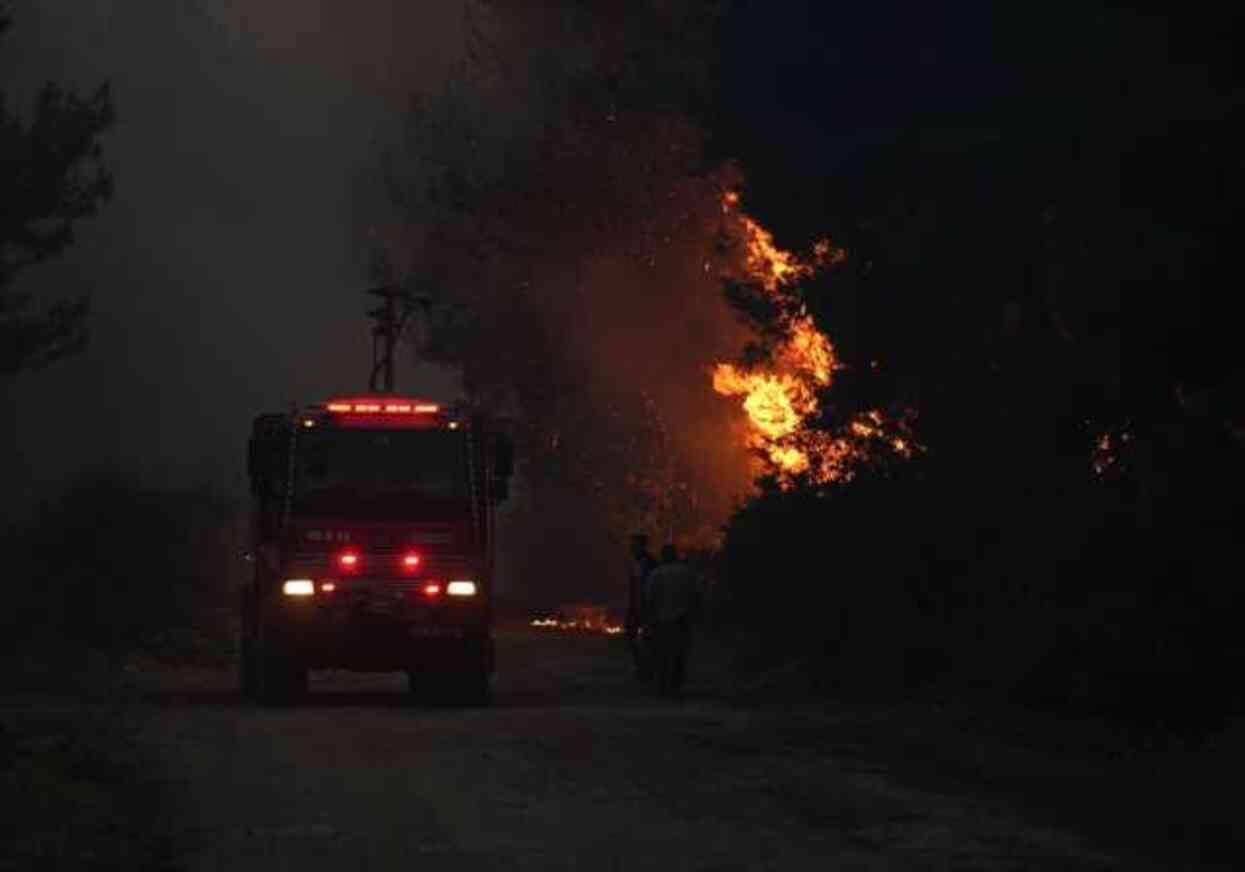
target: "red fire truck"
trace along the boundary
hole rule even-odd
[[[506,497],[514,459],[509,440],[481,415],[463,413],[423,399],[387,394],[334,399],[289,413],[260,415],[254,420],[247,457],[252,496],[253,577],[245,589],[242,603],[241,682],[244,693],[265,701],[291,700],[305,691],[310,669],[337,668],[364,671],[406,671],[413,691],[478,703],[487,701],[495,657],[491,628],[495,505]]]

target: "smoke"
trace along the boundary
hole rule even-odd
[[[255,43],[263,55],[303,76],[349,82],[353,87],[402,102],[412,93],[439,87],[462,56],[464,4],[458,0],[422,0],[416,3],[399,0],[210,0],[206,9],[237,38]]]
[[[110,80],[119,119],[103,144],[118,192],[97,218],[79,225],[76,243],[63,259],[28,271],[18,289],[42,300],[89,295],[91,341],[86,353],[4,387],[8,425],[0,434],[7,502],[23,506],[85,465],[114,464],[152,484],[206,483],[241,491],[245,437],[253,414],[361,387],[370,351],[361,289],[369,278],[357,241],[386,203],[357,183],[372,154],[375,131],[395,109],[395,82],[435,88],[459,46],[456,3],[318,3],[275,0],[175,0],[171,2],[32,0],[14,5],[14,27],[0,44],[5,95],[20,106],[43,80],[56,80],[88,90]],[[440,391],[453,379],[408,368],[399,375],[403,387]]]
[[[689,546],[709,545],[756,472],[737,404],[712,393],[711,372],[714,362],[735,357],[750,337],[722,296],[721,272],[740,252],[723,251],[722,193],[739,181],[729,168],[706,166],[703,129],[694,117],[678,108],[668,70],[645,68],[638,83],[617,72],[618,49],[607,18],[543,17],[484,31],[490,50],[462,67],[444,90],[421,101],[392,129],[379,158],[396,211],[396,223],[378,233],[408,280],[462,317],[434,330],[432,353],[463,368],[466,385],[476,396],[516,410],[522,475],[505,525],[517,582],[538,598],[618,595],[623,544],[635,529]],[[647,50],[657,28],[625,37]]]
[[[523,366],[517,390],[524,479],[507,517],[513,581],[532,596],[564,602],[618,596],[625,538],[633,531],[645,531],[657,542],[676,541],[686,548],[711,545],[737,500],[748,492],[755,471],[737,402],[715,395],[710,388],[710,363],[735,356],[748,337],[724,303],[716,273],[703,268],[713,232],[707,223],[667,247],[665,258],[652,264],[638,263],[623,252],[597,252],[560,275],[553,266],[539,278],[545,292],[527,303],[535,310],[535,324],[506,323],[503,316],[511,304],[505,295],[482,295],[472,304],[488,323],[502,325],[474,348],[509,346],[506,355],[537,358],[536,364]],[[553,354],[545,348],[550,336],[556,337]]]
[[[92,297],[92,342],[86,354],[7,387],[6,479],[16,500],[99,460],[118,464],[153,484],[203,482],[241,491],[243,446],[251,415],[360,387],[368,355],[364,301],[354,292],[368,283],[367,247],[383,242],[410,276],[436,276],[435,290],[472,313],[474,338],[438,337],[449,373],[408,365],[399,375],[400,387],[442,395],[456,389],[458,367],[473,390],[506,384],[523,421],[524,461],[505,532],[516,582],[537,587],[552,564],[581,570],[582,585],[599,592],[614,584],[620,544],[632,527],[704,541],[752,475],[737,410],[710,391],[710,365],[735,353],[746,335],[722,301],[713,259],[721,178],[697,168],[698,142],[666,154],[640,141],[649,168],[622,141],[599,163],[587,162],[583,182],[645,192],[622,200],[612,228],[545,227],[541,256],[522,263],[449,254],[437,233],[473,222],[429,200],[426,184],[447,169],[424,158],[449,152],[466,179],[534,189],[550,179],[527,163],[547,134],[583,109],[574,87],[588,75],[611,71],[624,92],[636,70],[663,75],[662,95],[678,77],[658,67],[692,56],[631,35],[630,6],[610,28],[578,5],[350,0],[206,0],[147,4],[37,0],[21,6],[10,39],[2,46],[7,87],[28,89],[48,77],[88,87],[111,79],[119,116],[104,153],[117,179],[117,198],[80,233],[67,258],[30,272],[26,290],[39,295]],[[457,127],[411,125],[411,98],[456,113]],[[394,201],[393,172],[419,197]],[[653,115],[698,128],[665,105]],[[627,61],[627,46],[640,47],[656,60]],[[654,107],[647,96],[631,101],[631,110]]]

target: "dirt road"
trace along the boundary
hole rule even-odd
[[[187,868],[200,870],[563,869],[621,870],[892,869],[969,870],[1134,868],[1051,823],[1044,814],[973,791],[956,791],[926,777],[928,767],[879,758],[869,719],[821,708],[796,711],[738,707],[716,697],[705,669],[693,677],[687,701],[656,701],[628,679],[617,640],[520,632],[501,634],[495,705],[486,709],[431,708],[407,703],[401,676],[316,675],[308,702],[290,709],[262,709],[241,701],[227,673],[161,674],[150,692],[153,708],[145,736],[166,763],[178,801],[169,808]]]

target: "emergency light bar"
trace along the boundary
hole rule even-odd
[[[359,399],[357,400],[333,400],[326,404],[327,411],[335,413],[366,414],[438,414],[441,410],[441,406],[437,404],[406,401],[386,401],[371,399]]]

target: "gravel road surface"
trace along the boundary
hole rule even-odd
[[[517,630],[500,633],[494,705],[488,708],[444,708],[409,702],[402,675],[316,674],[309,699],[296,707],[265,709],[241,700],[228,672],[165,672],[148,677],[151,712],[143,737],[164,761],[175,801],[167,808],[186,868],[198,870],[265,870],[510,869],[675,870],[848,869],[981,870],[1138,868],[1103,851],[1014,793],[1005,798],[940,777],[938,740],[879,747],[878,736],[895,734],[895,711],[839,711],[833,706],[743,706],[718,694],[711,669],[694,669],[687,700],[658,701],[628,676],[619,639]],[[1051,766],[982,746],[995,767]],[[959,758],[977,753],[960,739]]]

